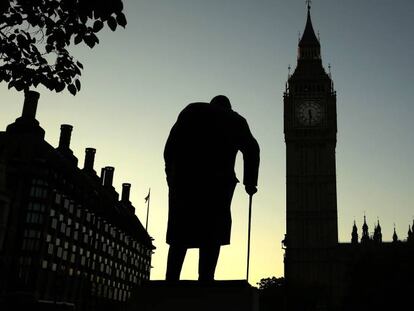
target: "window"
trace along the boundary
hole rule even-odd
[[[57,193],[56,193],[55,198],[55,203],[57,204],[61,204],[61,197],[62,199],[61,194]]]
[[[46,260],[43,260],[42,263],[42,267],[43,269],[47,269],[48,263]]]
[[[35,212],[28,212],[26,216],[26,223],[41,224],[43,224],[43,215],[41,213]]]

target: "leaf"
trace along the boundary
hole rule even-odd
[[[103,27],[104,25],[102,21],[100,20],[96,20],[94,23],[93,27],[93,31],[96,33],[100,31]]]
[[[47,53],[50,53],[53,49],[52,45],[48,44],[46,44],[45,48]]]
[[[69,84],[67,87],[68,91],[73,95],[76,95],[76,91],[77,92],[76,88],[73,84]]]
[[[17,41],[20,47],[21,45],[21,47],[27,45],[27,41],[26,37],[21,34],[20,33],[17,37]]]
[[[81,83],[80,83],[79,79],[76,79],[75,81],[75,85],[78,91],[80,91],[81,87]]]
[[[84,37],[84,42],[91,48],[93,48],[95,44],[95,41],[93,37],[89,35]]]
[[[75,45],[79,44],[82,40],[82,37],[79,33],[74,39],[74,41]]]
[[[25,85],[24,86],[24,81],[20,80],[18,82],[17,80],[15,84],[14,88],[15,87],[17,91],[21,91],[23,90]]]
[[[117,26],[117,22],[116,19],[112,16],[110,16],[107,21],[107,23],[109,27],[112,31],[115,31]]]
[[[55,91],[58,92],[60,92],[64,89],[65,85],[63,82],[57,82],[55,87]]]
[[[119,13],[116,18],[118,24],[124,28],[125,28],[125,27],[127,23],[127,21],[125,15],[123,13]]]

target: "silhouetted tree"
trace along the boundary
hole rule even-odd
[[[80,90],[81,86],[79,79],[83,65],[71,56],[68,47],[72,44],[84,43],[92,49],[99,41],[96,34],[103,28],[106,23],[113,32],[118,25],[125,27],[127,22],[123,10],[123,0],[12,0],[6,1],[0,0],[0,82],[7,81],[9,89],[14,87],[18,91],[28,91],[31,86],[37,87],[40,83],[50,90],[60,92],[67,87],[68,91],[74,95]]]
[[[284,278],[282,277],[278,278],[274,277],[271,277],[267,278],[263,278],[257,283],[259,290],[261,290],[279,288],[283,286],[284,286]]]
[[[283,277],[278,278],[274,277],[267,278],[262,278],[257,284],[259,289],[260,309],[261,311],[280,310],[284,310],[286,305],[285,288],[285,281]]]

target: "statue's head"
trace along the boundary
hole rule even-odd
[[[217,95],[211,100],[210,104],[222,108],[220,109],[231,110],[232,108],[231,103],[227,97],[223,95]]]

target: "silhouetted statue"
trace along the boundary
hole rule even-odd
[[[245,119],[237,113],[232,110],[229,99],[222,94],[213,98],[210,103],[199,102],[190,104],[180,113],[176,122],[172,128],[165,146],[164,154],[166,175],[169,188],[169,208],[167,238],[167,242],[170,246],[168,257],[166,277],[167,281],[179,281],[182,265],[188,248],[199,248],[199,281],[214,281],[214,275],[221,245],[226,245],[230,243],[231,220],[231,213],[230,209],[233,193],[238,180],[234,171],[237,151],[242,151],[244,162],[244,172],[243,181],[247,194],[252,195],[257,192],[257,183],[259,163],[259,145],[253,136]]]

